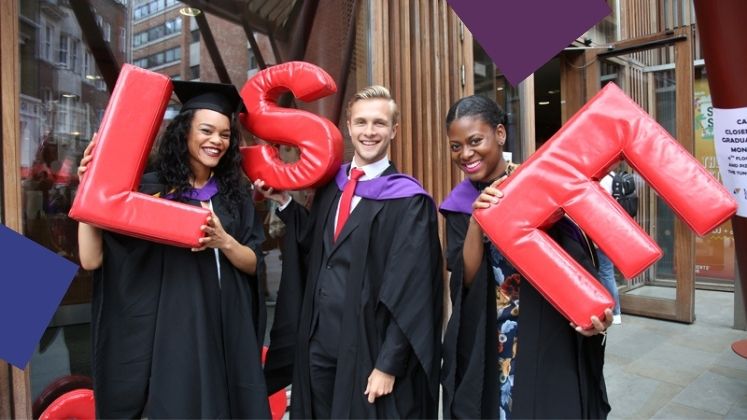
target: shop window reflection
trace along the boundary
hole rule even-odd
[[[27,237],[63,257],[78,264],[77,222],[66,217],[79,185],[76,170],[84,150],[98,126],[109,99],[105,84],[86,45],[84,36],[68,1],[20,1],[19,36],[20,42],[20,151],[22,230]],[[72,374],[90,376],[90,318],[91,274],[81,270],[72,283],[38,345],[29,368],[33,402],[61,377]],[[109,41],[117,62],[127,62],[129,41],[123,37],[111,38],[111,32],[126,34],[128,4],[109,0],[91,0],[90,5],[95,11],[98,24]]]
[[[85,149],[100,123],[109,100],[106,84],[68,1],[25,0],[19,2],[20,100],[20,165],[21,171],[22,229],[26,236],[63,257],[78,263],[77,222],[66,217],[78,189],[77,167]],[[177,79],[198,79],[217,82],[218,77],[203,44],[194,19],[179,14],[181,3],[175,0],[93,0],[89,2],[97,23],[118,64],[129,62]],[[90,302],[92,291],[92,274],[81,269],[72,283],[38,345],[29,367],[33,401],[44,394],[48,387],[59,384],[61,375],[90,375]],[[240,87],[246,79],[249,62],[247,43],[242,25],[210,17],[214,33],[231,34],[220,39],[220,47],[233,53],[224,56],[232,81]],[[170,104],[165,116],[168,121],[177,111],[179,105]]]
[[[736,276],[736,254],[733,231],[729,220],[707,235],[695,238],[695,270],[697,287],[732,290]],[[713,114],[710,90],[707,78],[706,69],[703,64],[698,63],[695,68],[694,81],[694,124],[695,156],[712,176],[720,181],[721,178],[713,144]]]

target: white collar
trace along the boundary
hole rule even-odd
[[[362,180],[369,180],[375,178],[379,176],[390,166],[390,162],[388,156],[386,156],[379,161],[360,167],[356,165],[355,159],[352,160],[351,164],[351,168],[357,168],[362,170],[365,172],[364,176],[359,179]]]

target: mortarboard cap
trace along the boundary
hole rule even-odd
[[[209,109],[225,115],[231,118],[234,113],[243,111],[244,106],[243,102],[235,86],[228,84],[188,81],[172,80],[174,88],[174,92],[182,103],[182,107],[180,112],[191,109]]]

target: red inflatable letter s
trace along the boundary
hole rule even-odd
[[[312,64],[303,62],[287,62],[266,69],[258,73],[244,85],[240,93],[249,113],[242,118],[242,124],[250,131],[263,140],[298,147],[301,152],[300,160],[289,164],[280,160],[276,149],[272,145],[252,146],[242,148],[244,170],[252,180],[263,179],[270,186],[278,190],[294,190],[321,186],[335,174],[342,162],[343,146],[341,133],[331,121],[309,112],[279,107],[276,102],[281,94],[290,90],[296,98],[308,102],[333,94],[337,90],[334,81],[324,70]]]

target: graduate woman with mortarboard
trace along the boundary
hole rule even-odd
[[[447,113],[446,125],[452,161],[465,173],[466,179],[455,187],[439,208],[446,220],[447,240],[447,267],[451,274],[450,288],[453,310],[444,338],[444,359],[442,376],[444,403],[444,418],[604,418],[609,411],[602,369],[604,354],[603,336],[599,334],[612,322],[612,312],[608,309],[603,320],[592,317],[593,330],[574,329],[562,315],[532,287],[485,237],[479,225],[471,216],[473,208],[485,208],[499,201],[502,193],[496,188],[516,166],[503,160],[503,148],[506,138],[505,115],[498,105],[490,99],[475,95],[458,100]],[[593,275],[597,274],[595,249],[582,233],[570,220],[563,218],[548,230],[548,234],[574,259]]]
[[[212,214],[202,229],[205,234],[198,249],[179,248],[109,232],[81,223],[79,227],[80,260],[83,268],[94,271],[92,330],[94,387],[98,418],[270,418],[268,400],[260,361],[261,347],[264,335],[265,309],[256,276],[263,230],[249,193],[250,187],[241,170],[239,148],[239,132],[233,117],[243,104],[234,86],[209,83],[174,81],[175,92],[183,105],[160,139],[154,172],[143,175],[140,191],[173,200],[211,209]],[[93,141],[85,151],[78,173],[83,175],[95,149]]]

